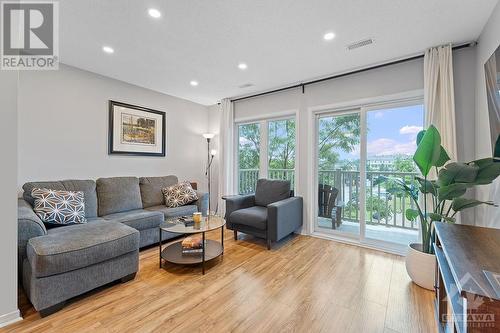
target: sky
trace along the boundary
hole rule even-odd
[[[395,155],[399,154],[412,155],[416,149],[416,137],[418,133],[423,127],[424,116],[423,105],[411,106],[377,110],[367,112],[367,125],[368,129],[367,140],[367,156]],[[359,159],[359,148],[350,153],[339,152],[341,159]]]

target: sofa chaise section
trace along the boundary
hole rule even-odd
[[[33,306],[44,316],[60,308],[66,300],[116,280],[133,278],[138,269],[139,232],[135,229],[120,223],[101,220],[78,225],[50,229],[46,235],[32,238],[27,243],[27,258],[24,262],[23,269],[23,282],[25,290]]]

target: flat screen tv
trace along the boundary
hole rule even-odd
[[[495,157],[500,158],[500,45],[490,58],[486,61],[485,66],[486,89],[487,93],[487,100],[489,112],[490,131],[492,143],[493,153]]]

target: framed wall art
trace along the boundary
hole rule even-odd
[[[109,154],[135,155],[146,156],[165,156],[166,152],[166,113],[161,111],[110,100],[109,105]]]

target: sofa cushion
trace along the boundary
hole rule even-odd
[[[237,224],[249,226],[255,228],[262,230],[267,230],[267,208],[260,206],[253,206],[253,207],[237,210],[231,213],[229,217],[231,224]]]
[[[146,210],[151,211],[158,211],[163,213],[165,217],[165,219],[177,217],[184,216],[184,215],[189,216],[198,211],[198,209],[196,205],[188,205],[172,208],[167,207],[163,205],[159,205],[161,206],[155,206],[146,208]]]
[[[166,188],[162,189],[162,191],[165,197],[165,205],[168,207],[173,208],[185,205],[199,199],[196,192],[188,181],[185,181],[178,184],[173,185]]]
[[[48,223],[62,225],[86,223],[85,212],[84,193],[80,191],[66,191],[34,188],[32,192],[31,196],[35,199],[34,210],[37,215],[43,222]]]
[[[107,215],[102,217],[106,220],[123,223],[140,231],[142,230],[154,228],[158,227],[164,220],[164,213],[157,211],[151,211],[141,209],[135,210]]]
[[[143,177],[139,178],[140,189],[143,206],[145,208],[151,207],[165,204],[165,199],[163,194],[162,189],[173,185],[178,183],[178,178],[172,174],[168,176],[160,177]]]
[[[85,267],[114,258],[133,251],[137,251],[139,247],[139,232],[135,229],[120,223],[108,221],[96,221],[91,223],[67,226],[50,229],[47,235],[31,238],[28,242],[27,255],[33,274],[37,277],[49,276],[66,272]]]
[[[270,204],[279,201],[283,200],[290,197],[290,181],[278,180],[259,179],[257,182],[255,196],[255,203],[257,206],[261,206],[265,207]]]
[[[101,216],[142,208],[142,203],[139,184],[139,179],[135,177],[114,177],[110,178],[100,178],[96,181],[96,185],[98,200],[98,215]]]
[[[52,181],[30,182],[23,184],[23,198],[33,206],[34,206],[34,199],[31,195],[33,188],[43,188],[56,190],[75,191],[80,191],[84,193],[85,209],[85,218],[92,218],[97,216],[97,202],[96,183],[92,180],[64,180],[60,181]]]

